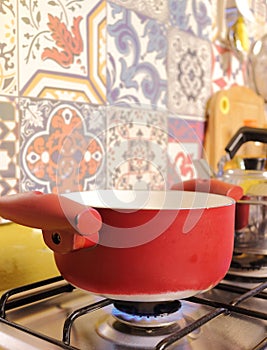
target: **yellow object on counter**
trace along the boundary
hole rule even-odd
[[[234,37],[235,45],[238,50],[248,52],[250,48],[250,42],[247,28],[243,17],[241,15],[237,20],[235,24],[233,25]]]
[[[43,241],[41,230],[28,228],[14,223],[6,223],[0,225],[0,291],[4,291],[8,289],[16,287],[59,275],[60,274],[54,262],[53,252],[47,247]]]

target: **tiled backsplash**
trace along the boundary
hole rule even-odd
[[[0,121],[1,125],[0,162],[0,194],[37,189],[47,192],[58,191],[87,190],[93,188],[167,188],[175,181],[195,176],[191,159],[201,157],[204,132],[206,103],[211,94],[222,88],[244,83],[243,66],[230,50],[212,41],[214,28],[213,5],[210,0],[195,1],[168,0],[109,0],[49,1],[12,0],[0,2],[1,29],[0,34]]]
[[[19,144],[18,115],[16,105],[13,99],[9,99],[4,97],[0,99],[0,193],[3,194],[12,193],[16,193],[18,188],[19,174],[19,163],[18,159],[19,149]]]
[[[61,193],[73,191],[89,190],[97,183],[99,187],[105,187],[105,135],[102,130],[106,130],[106,115],[97,107],[92,106],[88,104],[76,102],[66,102],[54,100],[25,98],[19,98],[20,122],[20,163],[21,167],[20,186],[21,190],[26,191],[37,189],[46,192],[57,192]]]

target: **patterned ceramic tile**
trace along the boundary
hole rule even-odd
[[[0,6],[0,21],[1,25],[0,36],[0,94],[4,95],[8,95],[17,96],[18,92],[17,69],[17,25],[16,14],[17,16],[16,1],[14,0],[8,1],[1,1]]]
[[[204,120],[205,114],[206,103],[211,91],[211,73],[212,53],[210,44],[206,41],[195,37],[187,33],[181,31],[176,28],[171,28],[168,34],[168,73],[168,110],[175,114],[191,116],[195,118],[197,117]]]
[[[186,120],[181,118],[169,117],[168,122],[168,158],[169,162],[168,167],[168,182],[170,186],[177,182],[190,179],[196,177],[196,172],[194,164],[194,160],[202,157],[202,145],[204,134],[204,130],[205,122]]]
[[[18,181],[19,173],[17,157],[19,148],[18,119],[16,109],[16,103],[10,100],[1,97],[0,100],[0,195],[3,195],[15,193],[18,191]]]
[[[217,23],[218,17],[217,19],[218,13],[218,2],[216,1],[211,1],[211,10],[212,28],[212,34],[209,40],[213,42],[219,34],[218,31],[219,29]]]
[[[107,133],[107,172],[108,188],[125,189],[146,189],[163,190],[167,185],[167,143],[168,141],[166,125],[167,118],[164,112],[133,108],[123,108],[113,107],[107,109],[108,126]]]
[[[169,6],[170,20],[171,26],[177,26],[181,30],[192,34],[200,38],[208,40],[212,40],[212,6],[210,0],[169,0]]]
[[[101,104],[105,102],[106,96],[105,86],[106,82],[105,68],[106,64],[105,50],[106,28],[106,5],[105,0],[93,0],[89,1],[83,0],[67,2],[53,1],[21,1],[19,7],[19,26],[20,60],[19,70],[21,95],[34,97],[81,101]]]
[[[110,2],[112,2],[116,4],[146,16],[151,18],[156,19],[160,22],[165,22],[167,21],[169,17],[169,13],[168,2],[164,0],[110,0]]]
[[[128,105],[135,103],[161,108],[166,107],[166,90],[167,86],[166,67],[167,42],[166,37],[166,26],[154,20],[113,4],[109,4],[107,16],[108,25],[107,44],[108,49],[107,62],[107,99],[109,104]]]
[[[227,89],[234,85],[244,85],[245,65],[241,63],[235,55],[227,48],[226,48],[217,42],[212,45],[213,50],[212,69],[212,92],[214,93],[221,89]]]
[[[62,192],[99,187],[131,188],[138,187],[163,188],[175,180],[190,178],[195,175],[191,160],[201,156],[201,147],[198,141],[203,139],[206,102],[212,92],[238,84],[243,86],[245,68],[233,54],[216,43],[213,47],[213,57],[210,43],[215,23],[211,19],[215,3],[208,0],[95,0],[53,1],[9,0],[0,2],[0,94],[7,97],[0,99],[1,144],[0,149],[0,194],[11,193],[18,190],[18,163],[17,159],[18,145],[17,114],[20,110],[20,190],[38,189],[48,192],[57,191]],[[253,1],[253,12],[266,23],[266,5],[263,0]],[[148,107],[145,113],[136,108],[124,109],[134,104]],[[93,107],[106,104],[118,106],[109,109]],[[167,131],[167,110],[177,117],[170,117]],[[12,101],[18,97],[18,106]],[[107,117],[109,125],[106,129]]]
[[[87,190],[98,187],[105,188],[105,141],[103,138],[103,130],[105,130],[105,118],[98,109],[85,103],[57,102],[50,100],[45,100],[25,98],[20,98],[21,140],[20,158],[21,166],[21,191],[37,189],[46,192],[56,192],[63,193],[71,191],[76,191]]]

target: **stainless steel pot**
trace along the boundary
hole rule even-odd
[[[223,170],[227,161],[233,159],[237,152],[243,144],[250,141],[259,142],[267,144],[267,129],[261,128],[242,127],[236,133],[229,142],[225,148],[226,154],[220,161],[218,165],[219,171],[218,177],[226,182],[241,186],[244,191],[244,196],[241,200],[237,202],[237,218],[248,218],[246,223],[236,223],[235,242],[235,252],[244,252],[252,254],[267,254],[267,182],[266,157],[249,157],[249,155],[240,158],[239,164],[239,168],[233,169]],[[241,211],[243,214],[239,215]]]

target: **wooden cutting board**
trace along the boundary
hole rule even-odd
[[[224,149],[231,138],[239,128],[243,126],[260,127],[266,127],[266,122],[264,108],[264,102],[263,98],[255,93],[252,89],[241,86],[234,86],[227,90],[222,90],[214,94],[209,100],[207,104],[207,111],[206,115],[207,119],[207,124],[204,141],[204,152],[203,156],[216,173],[218,169],[218,162],[225,153]],[[239,154],[255,153],[254,147],[250,142],[241,147]]]

